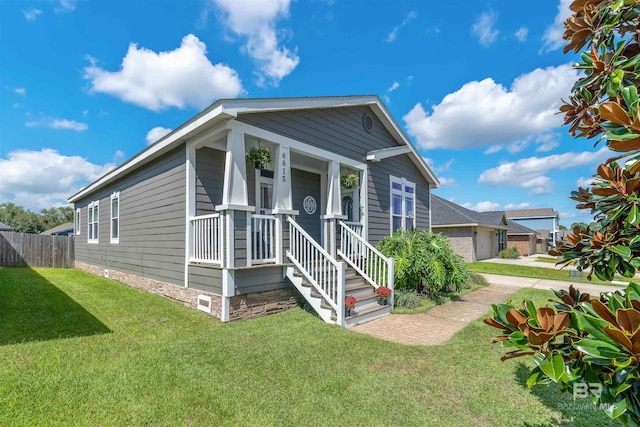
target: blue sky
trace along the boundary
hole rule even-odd
[[[193,0],[178,1],[4,0],[0,4],[0,202],[14,202],[34,210],[65,203],[67,196],[131,156],[220,97],[269,97],[378,94],[443,182],[435,194],[477,210],[552,207],[561,213],[563,224],[591,219],[568,199],[570,191],[593,174],[598,163],[609,157],[603,143],[594,148],[593,142],[569,138],[557,110],[577,77],[570,65],[577,57],[562,54],[562,22],[568,14],[568,0],[539,1],[533,9],[525,2],[464,0],[455,3],[429,1],[301,0]]]

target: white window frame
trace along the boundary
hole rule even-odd
[[[413,182],[403,178],[390,175],[389,190],[390,188],[390,207],[389,211],[390,215],[390,234],[393,234],[393,218],[398,215],[393,213],[393,195],[399,195],[402,199],[401,228],[408,231],[416,228],[416,184]],[[407,212],[407,198],[413,198],[413,210],[411,213]],[[401,185],[401,190],[395,189],[393,187],[394,182]],[[412,188],[413,192],[412,194],[406,192],[406,187]]]
[[[75,212],[75,231],[74,229],[75,235],[80,235],[81,233],[81,208],[77,208]]]
[[[92,201],[88,206],[88,219],[87,223],[88,227],[87,240],[88,243],[96,244],[99,243],[99,201]],[[95,230],[93,226],[94,226],[95,224]]]
[[[256,169],[255,176],[255,199],[256,213],[269,215],[273,212],[274,195],[273,193],[275,189],[274,184],[274,178],[270,178],[262,175],[262,169]],[[272,193],[272,198],[270,202],[272,209],[266,209],[262,208],[261,203],[261,184],[271,185]],[[270,172],[274,171],[267,171]]]
[[[120,191],[111,194],[110,211],[110,218],[111,216],[110,225],[110,244],[119,244],[120,228]],[[114,217],[113,204],[114,200],[117,200],[117,215]],[[116,229],[116,235],[114,238],[114,220],[118,221],[117,222]]]

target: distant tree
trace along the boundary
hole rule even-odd
[[[14,228],[15,232],[32,233],[39,233],[44,231],[44,226],[39,215],[13,203],[4,203],[0,205],[0,221]]]
[[[575,222],[571,224],[570,229],[576,228],[577,227],[581,229],[586,229],[588,225],[584,222]]]
[[[40,215],[45,230],[52,228],[67,222],[73,222],[74,218],[74,212],[72,207],[66,206],[61,207],[54,207],[46,209],[42,209]]]
[[[559,229],[562,230],[567,230],[567,227],[563,225],[559,225]]]

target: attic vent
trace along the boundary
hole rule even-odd
[[[366,132],[370,133],[372,132],[374,123],[372,117],[368,114],[364,113],[362,119],[363,127]]]

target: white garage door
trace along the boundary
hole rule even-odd
[[[492,257],[492,231],[478,231],[477,240],[477,259],[480,260],[487,259]]]

